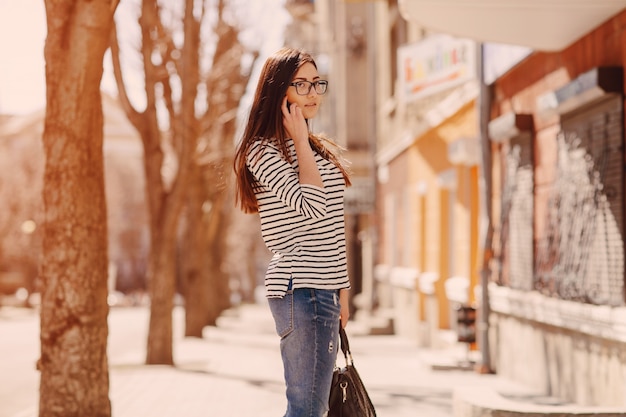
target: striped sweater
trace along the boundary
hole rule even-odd
[[[292,288],[339,289],[350,287],[347,270],[344,214],[343,202],[345,183],[342,173],[334,164],[315,153],[316,161],[324,184],[324,188],[299,183],[297,159],[293,140],[286,139],[292,163],[285,160],[275,145],[256,143],[247,155],[247,166],[258,182],[255,192],[258,203],[262,235],[266,245],[274,254],[266,271],[265,284],[267,297],[282,297],[286,293],[290,278],[293,278]]]

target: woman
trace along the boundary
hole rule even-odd
[[[331,381],[338,347],[339,325],[345,326],[348,319],[348,292],[350,285],[347,273],[343,200],[345,187],[351,185],[348,175],[335,152],[331,142],[309,132],[309,122],[317,113],[329,82],[321,79],[312,56],[298,49],[283,48],[267,59],[262,70],[243,136],[236,153],[234,166],[237,180],[236,201],[245,213],[259,213],[263,239],[274,255],[269,264],[265,279],[266,292],[278,335],[282,338],[280,345],[286,385],[287,407],[285,417],[323,417],[327,411]]]

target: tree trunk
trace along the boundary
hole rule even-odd
[[[223,267],[226,255],[227,239],[232,203],[229,193],[232,159],[234,153],[233,140],[236,130],[236,112],[250,75],[242,71],[242,57],[245,51],[238,38],[239,32],[224,19],[223,11],[225,4],[221,0],[218,4],[218,22],[215,29],[219,37],[207,83],[207,110],[202,119],[205,130],[201,143],[205,151],[196,160],[197,165],[191,179],[194,194],[189,197],[187,217],[187,245],[185,282],[186,286],[186,336],[201,337],[203,326],[214,325],[223,311],[231,306],[229,276]],[[198,244],[199,248],[192,249],[188,247]],[[253,55],[253,63],[258,55]]]
[[[191,334],[200,336],[204,325],[214,320],[229,303],[227,278],[221,270],[221,259],[217,258],[224,250],[214,253],[205,251],[210,245],[202,235],[206,216],[202,211],[208,202],[215,207],[222,207],[221,199],[217,204],[212,194],[225,192],[222,184],[230,173],[236,110],[248,77],[241,74],[243,49],[237,40],[238,33],[235,27],[227,25],[223,15],[225,0],[217,2],[218,20],[215,30],[218,40],[213,59],[217,69],[211,69],[208,81],[201,79],[200,51],[204,48],[201,44],[201,25],[206,19],[207,2],[185,0],[185,11],[182,24],[185,39],[182,47],[175,43],[173,33],[162,20],[158,2],[154,0],[142,0],[140,23],[142,34],[141,50],[145,74],[146,108],[141,113],[134,109],[129,101],[122,78],[117,41],[114,31],[111,43],[114,70],[121,101],[129,119],[140,133],[144,144],[146,183],[150,219],[151,243],[148,278],[152,303],[148,343],[147,363],[173,363],[171,343],[171,310],[175,287],[177,222],[184,204],[188,202],[189,187],[200,187],[194,206],[187,211],[196,215],[187,219],[190,243],[185,244],[185,258],[190,263],[182,267],[186,289],[186,313],[191,313],[189,329]],[[217,163],[226,163],[219,169],[210,171],[216,175],[207,181],[204,167],[195,167],[200,157],[196,152],[199,147],[209,148],[209,154],[217,145]],[[174,177],[164,180],[164,149],[168,149],[176,158],[178,171]],[[208,93],[207,112],[198,116],[197,97],[203,83]],[[169,132],[159,132],[158,106],[165,109],[169,118],[166,122]],[[215,277],[215,270],[222,274],[214,288],[219,288],[218,299],[213,302],[208,298],[213,292],[209,278]],[[210,140],[198,147],[198,140],[203,131],[213,131]],[[172,82],[179,83],[182,88],[180,99],[175,95]],[[214,318],[207,318],[208,310],[217,308]],[[202,246],[191,248],[196,242]],[[212,262],[207,268],[207,258]],[[226,150],[223,143],[229,143]],[[216,214],[222,210],[215,208]]]
[[[231,303],[230,299],[231,295],[229,279],[229,275],[224,270],[224,264],[227,235],[233,203],[228,197],[228,193],[225,191],[220,193],[218,198],[214,200],[214,206],[208,224],[208,229],[206,247],[206,253],[209,254],[206,258],[205,267],[205,272],[211,288],[209,304],[210,309],[208,319],[205,325],[215,325],[218,318],[223,311],[231,307]]]
[[[172,341],[172,313],[176,279],[176,233],[180,215],[185,203],[185,197],[188,191],[193,162],[193,155],[198,134],[195,113],[195,102],[199,77],[199,66],[200,24],[194,16],[194,0],[185,0],[184,41],[181,53],[182,60],[180,78],[182,86],[181,110],[178,114],[174,109],[171,92],[165,98],[169,111],[173,134],[178,151],[178,171],[174,183],[166,201],[162,203],[164,220],[153,226],[153,233],[160,232],[152,241],[150,265],[155,267],[150,275],[151,299],[151,311],[148,341],[148,353],[146,361],[149,364],[173,364]],[[164,83],[167,92],[169,83]]]
[[[222,312],[231,306],[230,297],[229,275],[224,271],[224,264],[227,232],[229,227],[230,218],[229,213],[232,209],[232,203],[228,196],[227,189],[217,193],[211,193],[207,180],[210,175],[204,174],[195,178],[195,182],[191,186],[192,193],[188,202],[184,257],[185,275],[185,336],[192,337],[202,337],[203,327],[215,325]],[[201,202],[210,202],[209,207]]]
[[[209,215],[205,213],[207,207],[204,203],[207,194],[206,185],[202,179],[201,171],[199,165],[194,165],[193,173],[188,196],[182,256],[184,292],[185,298],[185,336],[201,338],[203,330],[209,321],[211,284],[207,277],[204,259],[212,255],[206,251],[206,227],[204,217]]]
[[[174,365],[173,350],[173,325],[172,321],[173,299],[175,288],[176,265],[174,255],[176,238],[175,233],[171,232],[169,236],[156,235],[151,241],[151,250],[148,267],[149,291],[151,301],[146,364],[163,364]]]
[[[108,335],[107,274],[107,230],[102,147],[103,125],[100,90],[103,57],[107,47],[114,12],[118,2],[113,0],[75,1],[71,0],[45,0],[48,31],[45,47],[47,96],[45,125],[43,140],[46,159],[43,190],[45,221],[43,237],[43,257],[41,267],[42,293],[40,330],[41,354],[38,366],[41,371],[39,417],[110,416],[108,361],[106,356]]]
[[[141,135],[144,148],[144,166],[146,181],[146,191],[151,239],[147,276],[151,305],[150,321],[148,334],[146,364],[174,364],[172,344],[172,312],[176,278],[176,233],[180,214],[184,205],[197,135],[192,122],[195,115],[193,106],[197,92],[197,72],[199,24],[193,22],[191,29],[186,28],[181,62],[175,59],[177,48],[160,19],[159,3],[155,0],[142,0],[139,22],[141,27],[141,49],[145,78],[146,108],[141,112],[136,111],[131,104],[123,81],[116,32],[112,30],[111,43],[114,72],[122,105],[128,118]],[[177,111],[169,72],[174,68],[178,71],[182,85],[181,110]],[[175,174],[167,179],[164,173],[165,148],[176,161],[177,169]],[[167,133],[160,130],[158,107],[163,105],[169,117]],[[185,14],[193,16],[193,0],[186,0]],[[156,54],[160,54],[160,60],[154,58]]]

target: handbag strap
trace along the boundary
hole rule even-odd
[[[350,349],[348,338],[344,328],[343,328],[340,323],[339,328],[339,332],[341,349],[344,355],[345,361],[346,361],[346,365],[352,365],[353,361]]]

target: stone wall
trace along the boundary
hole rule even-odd
[[[492,356],[492,366],[499,375],[522,383],[545,394],[586,406],[626,406],[626,308],[590,305],[543,296],[535,291],[520,291],[492,285],[489,292],[491,309],[489,334]]]

